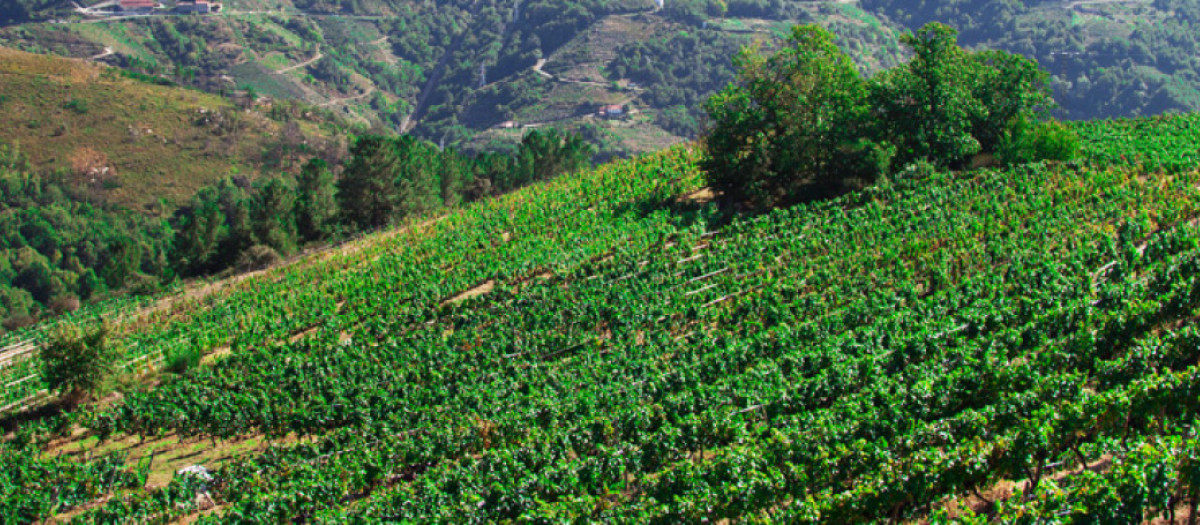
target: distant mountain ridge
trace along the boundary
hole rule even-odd
[[[528,127],[557,126],[579,131],[599,147],[600,158],[654,150],[694,137],[703,124],[702,101],[732,78],[732,58],[741,47],[760,41],[772,46],[792,24],[814,22],[830,28],[865,73],[893,65],[902,58],[897,35],[934,19],[959,27],[964,44],[1009,50],[1037,58],[1054,76],[1060,116],[1073,119],[1144,115],[1200,109],[1200,49],[1190,25],[1200,19],[1200,7],[1181,0],[1142,2],[989,2],[970,0],[918,3],[883,0],[852,2],[804,2],[787,0],[667,1],[660,7],[654,0],[585,1],[509,0],[229,0],[220,15],[159,17],[68,24],[28,23],[0,30],[0,42],[33,51],[88,58],[112,50],[103,60],[131,70],[163,76],[216,93],[244,90],[278,99],[292,99],[327,108],[365,126],[414,134],[437,143],[476,150],[506,148],[516,143]],[[21,0],[27,16],[82,22],[69,3]],[[597,107],[623,105],[631,110],[617,120],[596,118]]]

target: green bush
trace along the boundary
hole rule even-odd
[[[120,353],[108,340],[110,328],[102,323],[86,330],[74,325],[63,325],[53,334],[40,352],[43,376],[52,391],[59,393],[67,406],[74,406],[92,397],[115,369]]]
[[[86,101],[77,98],[73,98],[63,105],[64,109],[70,110],[78,114],[85,114],[89,111]]]
[[[1075,158],[1080,148],[1079,138],[1070,128],[1058,121],[1032,122],[1026,119],[1015,119],[1003,136],[997,149],[997,158],[1002,164],[1010,165],[1048,160],[1065,161]]]
[[[236,266],[237,271],[242,272],[261,270],[277,264],[283,260],[283,259],[275,250],[268,246],[262,245],[254,245],[249,248],[239,256]]]
[[[203,355],[199,348],[193,347],[189,347],[174,351],[168,354],[165,359],[165,370],[173,374],[182,375],[199,366]]]

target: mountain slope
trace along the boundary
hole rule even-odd
[[[1200,15],[1193,3],[1169,0],[1100,2],[901,2],[699,1],[668,2],[660,11],[652,0],[544,2],[367,0],[228,0],[221,15],[86,21],[64,3],[46,3],[35,15],[71,23],[25,23],[0,30],[0,41],[29,50],[84,58],[114,52],[102,60],[214,92],[251,88],[257,94],[319,105],[358,123],[412,133],[435,142],[476,150],[511,147],[523,126],[559,126],[582,132],[600,148],[602,158],[652,150],[694,137],[702,122],[701,102],[732,79],[732,58],[740,47],[762,39],[770,47],[790,24],[812,22],[831,28],[865,73],[894,65],[901,57],[898,35],[933,20],[958,27],[967,46],[1003,49],[1036,58],[1054,77],[1060,116],[1073,119],[1144,115],[1200,109],[1200,50],[1192,27]],[[594,118],[598,106],[627,104],[632,113],[618,119]]]
[[[790,23],[809,20],[808,10],[795,7],[769,12],[749,12],[747,16],[779,16],[779,21],[734,16],[708,29],[670,9],[659,11],[651,0],[571,2],[569,8],[546,2],[382,2],[372,0],[335,5],[323,2],[272,3],[228,2],[220,16],[86,20],[64,24],[27,24],[0,31],[0,41],[33,51],[88,58],[112,50],[103,60],[144,73],[168,75],[177,81],[212,91],[245,88],[277,98],[296,99],[337,111],[350,120],[417,134],[432,141],[477,150],[512,144],[519,134],[501,125],[511,121],[519,128],[552,125],[585,132],[606,156],[648,151],[695,137],[700,100],[732,79],[731,58],[741,46],[783,32]],[[664,63],[681,54],[699,68],[640,86],[632,85],[660,74],[653,67],[639,76],[612,72],[613,65],[641,55],[635,45],[648,37],[666,47],[653,50]],[[594,119],[598,105],[623,104],[635,110],[627,119]],[[893,41],[881,52],[896,57],[895,35],[885,30],[870,38]],[[828,18],[831,24],[852,28],[841,16]],[[848,41],[857,41],[857,30],[847,32]]]
[[[169,213],[174,206],[191,197],[197,189],[226,176],[239,174],[249,178],[298,169],[302,161],[314,155],[337,157],[345,147],[343,138],[334,138],[346,128],[338,119],[300,106],[283,103],[248,111],[227,99],[189,89],[162,86],[125,75],[117,68],[0,48],[0,142],[16,146],[37,172],[62,171],[73,183],[91,188],[98,199],[131,208]]]
[[[680,148],[533,186],[302,261],[123,317],[117,328],[133,368],[154,367],[162,355],[197,347],[213,352],[215,362],[74,419],[86,428],[76,439],[161,437],[227,446],[249,439],[274,442],[264,453],[249,447],[214,471],[208,491],[218,507],[201,521],[577,521],[694,522],[709,520],[840,523],[985,512],[984,503],[961,496],[975,492],[1003,500],[1005,516],[1111,516],[1118,523],[1166,513],[1163,495],[1194,490],[1173,459],[1198,445],[1186,426],[1197,415],[1196,314],[1199,310],[1200,173],[1183,154],[1194,151],[1197,116],[1086,124],[1085,158],[1072,163],[913,176],[838,199],[723,223],[702,197],[695,153]],[[79,518],[145,521],[196,512],[188,478],[178,477],[165,489],[127,492]],[[120,461],[85,471],[55,470],[64,480],[124,479]],[[47,497],[28,500],[30,517],[42,516],[55,503]],[[11,454],[12,461],[72,461],[62,457]],[[1000,488],[1014,484],[1032,496],[1006,498]],[[130,466],[151,449],[131,447]],[[64,454],[81,444],[49,447]]]

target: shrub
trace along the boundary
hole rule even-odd
[[[79,298],[72,295],[61,295],[54,298],[49,305],[52,311],[56,314],[62,315],[61,314],[73,312],[79,309],[81,305]]]
[[[197,347],[187,347],[172,352],[167,355],[165,359],[165,369],[169,372],[179,375],[182,375],[195,368],[200,364],[202,357],[202,352]]]
[[[251,271],[266,268],[276,264],[282,261],[282,257],[273,249],[267,246],[261,245],[254,245],[241,254],[238,259],[237,266],[237,271]]]
[[[1080,146],[1078,136],[1063,123],[1054,120],[1035,123],[1023,118],[1014,120],[1000,141],[997,151],[997,157],[1001,163],[1009,165],[1047,160],[1066,161],[1075,158]]]
[[[113,371],[120,352],[107,340],[111,329],[102,323],[86,330],[74,325],[64,325],[54,332],[41,351],[43,377],[52,391],[59,393],[68,406],[74,406],[93,396]]]
[[[64,109],[70,110],[78,114],[86,114],[89,109],[85,100],[73,98],[63,105]]]

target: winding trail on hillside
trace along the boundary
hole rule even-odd
[[[547,78],[552,80],[556,78],[552,75],[543,71],[543,68],[547,62],[547,58],[540,58],[535,64],[532,69],[535,73],[546,78]]]
[[[1078,7],[1083,7],[1092,5],[1111,4],[1123,4],[1146,3],[1152,3],[1148,0],[1078,0],[1065,2],[1061,8],[1068,10],[1074,9]]]
[[[89,61],[97,61],[107,57],[115,54],[113,48],[107,46],[104,48],[104,52],[88,58]]]
[[[591,81],[568,79],[556,76],[544,71],[543,69],[548,59],[542,58],[537,61],[531,69],[537,74],[543,77],[557,82],[571,84],[592,85],[607,88],[610,86],[603,83]]]
[[[313,57],[305,61],[276,71],[276,73],[285,73],[308,66],[323,58],[324,57],[319,42],[316,45],[316,52]]]
[[[335,98],[320,104],[317,104],[318,107],[327,107],[333,105],[362,99],[373,94],[376,90],[376,86],[369,86],[363,93],[359,95],[341,98]]]

